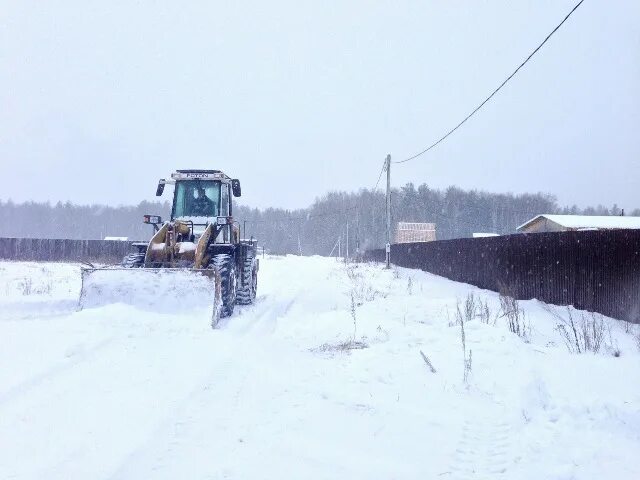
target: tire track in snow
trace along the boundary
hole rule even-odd
[[[240,315],[235,315],[227,318],[220,328],[229,332],[237,333],[245,335],[251,333],[273,333],[277,327],[277,320],[287,314],[296,302],[300,292],[295,292],[279,300],[273,300],[267,296],[259,298],[253,306],[244,307],[239,311]]]
[[[170,468],[168,463],[174,459],[174,454],[182,445],[187,443],[194,430],[206,428],[201,422],[206,419],[207,425],[219,427],[214,431],[206,432],[211,439],[223,436],[229,421],[236,423],[241,419],[238,414],[242,393],[249,373],[246,366],[242,369],[242,374],[238,376],[238,354],[230,349],[201,382],[196,385],[192,390],[171,408],[143,443],[128,454],[108,478],[114,480],[149,478],[152,472],[165,474]],[[204,448],[209,452],[214,452],[208,443]],[[207,412],[205,417],[197,417],[203,412]],[[211,417],[210,410],[216,414]],[[228,373],[234,371],[234,376]]]
[[[299,291],[290,292],[275,300],[269,295],[259,297],[254,305],[242,307],[237,313],[227,319],[219,326],[220,342],[224,347],[208,360],[215,365],[190,392],[172,406],[157,424],[145,441],[127,455],[108,479],[116,480],[147,478],[153,472],[164,478],[171,478],[173,462],[186,456],[197,458],[198,447],[193,451],[194,445],[204,444],[203,456],[229,448],[241,448],[244,434],[252,429],[243,420],[242,410],[251,399],[246,398],[245,392],[249,376],[255,367],[253,360],[256,350],[262,350],[262,339],[257,345],[251,337],[271,334],[277,326],[277,319],[287,314],[298,298]]]
[[[496,405],[470,415],[464,423],[461,438],[456,449],[450,469],[452,474],[452,478],[461,480],[474,479],[484,479],[509,478],[508,469],[512,461],[510,455],[512,427],[505,419],[505,409]]]
[[[0,392],[0,405],[4,404],[42,385],[76,366],[90,361],[95,355],[115,342],[116,337],[114,336],[99,342],[87,351],[85,350],[78,354],[74,354],[46,370],[14,386],[3,392]]]

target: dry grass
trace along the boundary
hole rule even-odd
[[[527,342],[530,340],[531,329],[530,324],[527,320],[525,313],[520,306],[518,301],[514,297],[503,292],[500,292],[500,301],[501,309],[500,317],[506,319],[507,326],[512,333],[514,333]]]
[[[578,312],[574,313],[570,307],[566,307],[561,314],[559,309],[547,306],[547,311],[551,313],[558,322],[556,329],[560,334],[569,352],[578,354],[589,353],[597,353],[603,350],[611,351],[615,356],[619,356],[619,350],[612,345],[610,326],[603,315],[593,312]]]
[[[357,307],[361,306],[366,302],[372,301],[379,297],[385,298],[388,294],[373,287],[366,277],[361,264],[353,263],[347,263],[345,267],[346,274],[349,280],[350,292],[354,300]]]
[[[352,350],[358,350],[368,348],[368,346],[365,342],[359,341],[355,341],[351,339],[345,341],[334,344],[325,343],[316,348],[312,349],[312,351],[325,353],[328,352],[343,352],[347,353]]]
[[[457,301],[456,306],[455,323],[449,322],[449,326],[458,325],[463,322],[467,322],[477,318],[480,322],[489,325],[495,325],[501,313],[500,312],[494,313],[492,312],[487,300],[483,302],[480,298],[476,298],[473,293],[469,293],[463,303],[459,300]]]

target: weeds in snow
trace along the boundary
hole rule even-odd
[[[470,321],[474,319],[476,314],[476,307],[475,298],[473,293],[469,293],[465,300],[463,304],[458,300],[456,306],[456,325],[463,326],[464,323]]]
[[[467,297],[463,305],[458,300],[456,307],[456,323],[460,328],[460,338],[463,356],[463,381],[466,386],[468,383],[468,379],[472,369],[472,352],[470,349],[467,356],[465,324],[474,318],[476,313],[476,309],[475,298],[472,292]]]
[[[483,323],[489,325],[495,325],[500,314],[500,313],[494,315],[489,307],[488,302],[476,298],[473,293],[469,293],[466,298],[463,304],[458,300],[456,306],[455,324],[449,322],[449,326],[458,325],[462,322],[467,322],[477,318]]]
[[[422,350],[420,350],[420,353],[424,361],[432,373],[437,373],[431,362],[428,357],[424,354]]]
[[[350,263],[345,266],[346,274],[349,280],[349,284],[350,292],[355,302],[356,306],[360,306],[367,302],[375,300],[378,297],[386,298],[387,294],[376,289],[368,282],[363,272],[360,264]]]
[[[491,309],[490,309],[486,300],[485,300],[484,304],[480,299],[477,309],[477,315],[481,322],[488,325],[495,325],[497,321],[498,315],[492,315]]]
[[[467,386],[468,382],[468,379],[472,369],[472,352],[470,349],[467,357],[466,341],[466,337],[464,325],[464,321],[460,321],[461,342],[463,354],[463,381]]]
[[[23,295],[27,296],[32,294],[33,292],[33,283],[31,278],[30,277],[26,277],[20,282],[20,286],[22,294]]]
[[[564,314],[560,314],[558,309],[548,306],[546,308],[558,321],[556,329],[560,334],[569,352],[580,354],[589,352],[593,353],[597,353],[603,350],[607,350],[615,356],[620,356],[620,350],[612,345],[610,325],[603,316],[594,312],[579,312],[579,316],[572,313],[571,307],[567,307]]]
[[[46,295],[51,293],[53,286],[52,280],[48,280],[44,283],[40,284],[39,286],[35,286],[32,277],[25,277],[17,282],[17,286],[19,291],[23,296],[40,295]],[[7,290],[9,290],[9,286],[7,286]]]
[[[502,290],[499,297],[501,308],[500,316],[507,319],[506,320],[509,331],[517,335],[527,342],[529,342],[531,330],[530,324],[527,320],[524,310],[520,306],[518,301],[513,296],[506,293]]]
[[[357,324],[356,305],[353,290],[351,293],[351,313],[353,324],[354,329],[353,334],[353,340],[355,343],[355,341],[357,334]]]
[[[348,352],[351,350],[365,349],[369,346],[366,343],[361,341],[348,340],[334,344],[325,343],[318,347],[311,351],[324,352]]]

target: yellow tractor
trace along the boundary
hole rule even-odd
[[[259,262],[257,255],[257,242],[253,239],[241,240],[239,225],[233,218],[233,198],[241,195],[240,182],[217,170],[177,170],[168,180],[160,179],[155,195],[162,196],[166,184],[174,186],[171,219],[165,222],[158,215],[144,215],[144,222],[153,226],[155,232],[149,242],[132,242],[134,251],[125,257],[120,267],[86,268],[82,271],[81,309],[136,297],[141,289],[148,303],[165,305],[170,310],[173,302],[179,308],[186,300],[182,297],[197,294],[213,304],[212,325],[216,326],[219,318],[232,315],[236,304],[245,305],[252,304],[256,297]],[[167,303],[165,298],[173,292],[178,298]]]

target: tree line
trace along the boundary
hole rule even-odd
[[[364,189],[357,192],[331,192],[318,199],[308,208],[293,210],[274,208],[259,209],[235,204],[234,217],[240,225],[243,238],[258,238],[259,243],[272,253],[283,253],[328,255],[339,247],[344,252],[348,246],[350,252],[384,246],[386,238],[385,196],[383,192]],[[437,239],[469,237],[475,232],[504,234],[515,233],[515,228],[538,214],[546,213],[596,215],[618,215],[622,213],[620,207],[560,207],[553,196],[541,193],[529,194],[492,193],[474,190],[467,191],[453,186],[446,189],[435,189],[423,184],[416,187],[410,183],[392,191],[392,226],[400,221],[435,223]],[[102,239],[107,236],[126,237],[131,240],[149,239],[153,228],[142,223],[143,214],[158,214],[165,218],[169,217],[171,207],[168,202],[142,202],[135,206],[76,205],[69,202],[52,204],[34,202],[16,203],[9,201],[0,201],[0,237]],[[640,216],[640,209],[624,212],[629,215]]]

